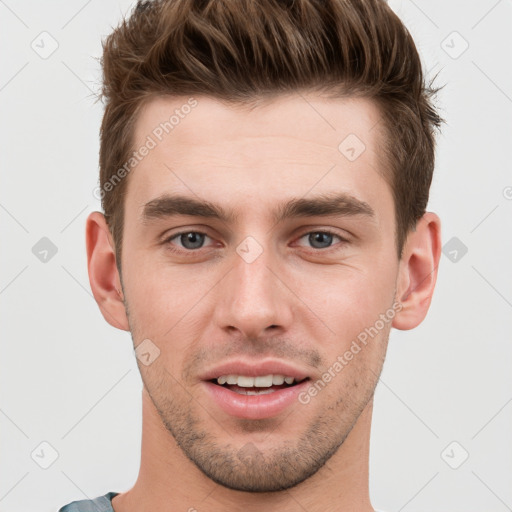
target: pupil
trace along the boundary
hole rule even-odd
[[[192,232],[180,235],[182,246],[188,249],[197,249],[203,244],[205,235],[200,233]]]
[[[318,248],[324,248],[329,246],[332,242],[333,236],[327,233],[318,232],[309,235],[309,241],[313,247]]]

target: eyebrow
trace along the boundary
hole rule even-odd
[[[343,193],[325,194],[309,198],[295,198],[278,205],[273,215],[273,222],[278,223],[290,218],[301,217],[326,216],[365,216],[371,219],[375,218],[375,213],[369,204],[350,195]],[[189,196],[164,194],[146,203],[143,207],[141,219],[143,224],[148,224],[153,221],[180,215],[218,219],[226,223],[235,223],[239,217],[238,213],[205,200],[197,199]]]

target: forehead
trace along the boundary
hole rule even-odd
[[[321,193],[342,190],[370,203],[380,203],[384,194],[389,200],[390,190],[383,177],[380,123],[380,111],[374,102],[361,98],[327,98],[316,95],[293,94],[263,101],[256,105],[228,104],[209,97],[157,97],[148,102],[141,111],[136,123],[134,135],[134,150],[147,146],[151,148],[136,166],[130,176],[126,203],[139,211],[144,204],[164,193],[175,192],[195,196],[245,209],[282,200],[286,197],[302,197],[310,191]]]
[[[136,146],[143,144],[148,135],[152,136],[160,146],[175,143],[174,150],[178,150],[182,147],[187,150],[189,145],[197,146],[209,144],[216,144],[230,140],[254,137],[263,138],[287,137],[296,139],[296,143],[302,147],[304,140],[331,148],[335,157],[339,156],[339,143],[348,135],[352,134],[368,147],[371,151],[378,138],[381,113],[375,102],[365,98],[330,98],[314,95],[293,94],[280,96],[266,100],[261,99],[250,104],[235,103],[229,104],[210,97],[156,97],[147,102],[141,110],[135,126],[134,140]]]

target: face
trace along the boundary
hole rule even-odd
[[[231,489],[260,492],[290,488],[315,474],[338,450],[372,397],[385,355],[394,304],[399,263],[395,245],[395,219],[391,190],[383,175],[378,108],[367,99],[328,99],[318,96],[289,95],[250,108],[228,106],[210,98],[196,96],[194,108],[182,108],[189,98],[158,98],[147,104],[136,124],[136,148],[152,138],[156,143],[129,176],[126,200],[122,264],[123,290],[134,346],[145,343],[148,364],[138,361],[144,386],[165,428],[192,462],[210,479]],[[156,128],[177,110],[182,114],[168,134]],[[296,378],[292,384],[282,383],[283,376]]]

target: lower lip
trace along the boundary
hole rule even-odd
[[[306,380],[293,386],[280,389],[268,394],[254,395],[245,395],[237,393],[223,386],[207,381],[203,381],[207,391],[213,399],[216,404],[228,414],[235,417],[247,419],[263,419],[272,417],[277,415],[295,402],[298,402],[298,395],[307,388],[310,380]]]

